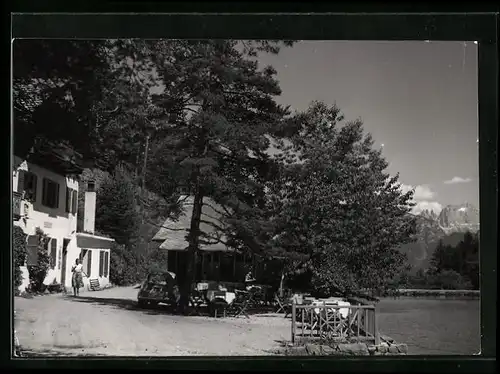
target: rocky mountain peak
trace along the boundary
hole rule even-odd
[[[453,231],[462,232],[466,231],[477,232],[479,229],[479,210],[472,204],[465,202],[464,204],[456,205],[449,205],[443,208],[443,209],[437,218],[439,225],[447,232],[455,232]]]

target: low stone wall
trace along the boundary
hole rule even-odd
[[[277,354],[293,356],[376,356],[389,356],[408,355],[408,348],[406,344],[399,344],[389,337],[383,336],[381,339],[381,343],[377,345],[362,343],[341,343],[329,345],[315,344],[310,343],[308,344],[297,346],[289,346],[278,351]]]

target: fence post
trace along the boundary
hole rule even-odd
[[[293,345],[295,343],[295,339],[296,321],[296,306],[294,298],[292,301],[292,314],[291,333],[291,341]]]
[[[373,308],[374,318],[374,327],[375,345],[377,345],[380,343],[378,327],[378,322],[376,310],[376,309],[375,305]]]

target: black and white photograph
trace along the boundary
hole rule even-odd
[[[477,355],[481,352],[479,237],[478,41],[455,41],[163,39],[17,39],[12,40],[12,230],[14,313],[13,356],[22,357],[309,356]]]

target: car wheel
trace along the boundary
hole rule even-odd
[[[146,306],[148,305],[147,301],[140,299],[138,301],[138,306],[142,308],[148,307]]]

